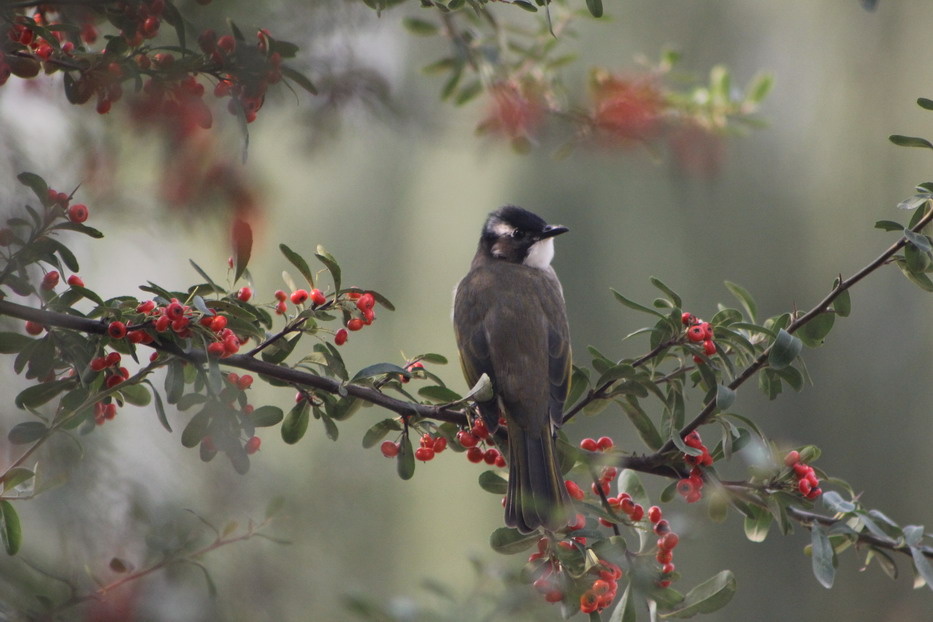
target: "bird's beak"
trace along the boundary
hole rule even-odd
[[[541,234],[541,239],[545,239],[553,237],[569,231],[568,227],[561,225],[546,225],[543,230]]]

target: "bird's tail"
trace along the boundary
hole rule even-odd
[[[548,433],[535,437],[515,426],[509,432],[509,479],[506,499],[505,520],[506,525],[516,528],[523,533],[529,533],[541,527],[554,531],[566,526],[570,518],[570,501],[558,463],[554,439]]]

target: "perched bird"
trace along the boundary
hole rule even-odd
[[[569,230],[562,225],[548,225],[541,217],[521,208],[508,205],[488,215],[470,270],[457,286],[454,304],[454,326],[464,374],[471,387],[486,373],[491,380],[494,398],[478,404],[480,413],[490,431],[498,429],[500,413],[507,421],[509,478],[504,523],[526,534],[540,527],[555,531],[568,523],[569,501],[555,450],[555,434],[560,425],[571,372],[570,336],[562,287],[550,263],[554,254],[554,237]]]

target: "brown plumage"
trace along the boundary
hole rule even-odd
[[[571,369],[569,330],[561,285],[549,263],[553,253],[553,237],[568,230],[564,227],[547,225],[541,218],[520,208],[508,206],[490,214],[469,272],[458,285],[454,307],[454,323],[464,374],[471,387],[485,372],[492,381],[495,398],[477,405],[488,428],[495,432],[501,413],[508,423],[508,452],[509,478],[505,515],[506,524],[527,533],[541,527],[554,531],[568,523],[569,503],[555,448],[555,434],[560,425]]]

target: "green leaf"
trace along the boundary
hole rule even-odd
[[[48,186],[45,180],[38,175],[30,172],[22,172],[16,177],[20,182],[30,188],[34,193],[42,204],[46,205],[48,201]]]
[[[880,220],[876,221],[874,227],[886,231],[903,231],[904,228],[902,224],[895,221],[887,220]]]
[[[836,314],[827,312],[818,315],[808,322],[800,326],[794,334],[807,346],[813,348],[820,347],[823,343],[825,338],[831,330],[834,324]]]
[[[656,277],[653,276],[649,278],[649,282],[654,286],[665,294],[673,304],[674,307],[681,308],[683,306],[681,297],[669,287]]]
[[[29,387],[18,394],[14,401],[17,407],[21,409],[30,408],[34,408],[46,403],[67,388],[73,386],[74,381],[70,379],[57,380],[36,385]]]
[[[152,387],[152,394],[156,411],[157,417],[160,423],[168,432],[173,432],[167,417],[162,399],[159,393],[151,383],[147,380],[146,382]]]
[[[448,359],[441,354],[431,353],[426,353],[419,356],[415,358],[425,363],[445,365],[448,363]]]
[[[7,332],[0,332],[0,354],[9,354],[18,353],[23,350],[26,346],[36,341],[29,337],[17,333]]]
[[[832,587],[835,575],[835,552],[827,534],[823,527],[818,524],[814,524],[811,528],[812,566],[815,577],[822,586],[828,589]]]
[[[2,529],[0,529],[0,539],[2,539],[4,546],[8,555],[16,555],[20,548],[22,543],[22,529],[19,517],[13,505],[8,500],[0,500],[0,523],[2,523]]]
[[[407,378],[411,378],[411,373],[407,370],[397,365],[389,363],[377,363],[364,368],[359,371],[351,378],[350,383],[354,383],[362,379],[369,378],[386,374],[395,374]]]
[[[537,542],[541,535],[536,531],[529,534],[521,534],[517,529],[506,527],[500,527],[493,531],[490,537],[490,545],[494,551],[504,554],[516,554],[527,550]]]
[[[303,400],[294,406],[285,417],[281,429],[281,434],[284,441],[289,444],[296,444],[305,434],[309,424],[309,410],[308,403]]]
[[[685,595],[684,600],[671,611],[661,614],[661,618],[675,617],[680,618],[688,618],[700,613],[709,613],[719,610],[731,601],[736,591],[736,584],[734,574],[729,570],[724,570],[710,579],[692,589]]]
[[[908,242],[919,250],[925,253],[929,253],[933,249],[933,245],[931,245],[930,239],[926,236],[915,232],[909,229],[905,229],[903,233]]]
[[[2,490],[7,491],[11,490],[23,483],[35,477],[35,472],[27,468],[21,467],[14,467],[6,472],[0,480],[2,484]]]
[[[642,441],[652,450],[657,450],[663,444],[663,440],[659,432],[651,419],[643,409],[634,400],[620,400],[619,402],[629,419],[635,427]]]
[[[598,18],[602,17],[603,13],[603,6],[601,0],[587,0],[586,2],[587,8],[593,17]]]
[[[212,417],[207,408],[196,413],[182,432],[181,442],[184,447],[192,448],[198,445],[208,434]]]
[[[508,481],[495,471],[488,470],[481,473],[478,480],[480,488],[493,494],[500,495],[505,495],[507,491],[508,485]]]
[[[325,433],[328,439],[333,441],[337,441],[339,436],[339,430],[333,418],[325,414],[320,417],[325,427]]]
[[[277,340],[267,348],[261,351],[261,357],[264,362],[275,364],[277,365],[283,362],[293,351],[303,334],[302,332],[297,332],[292,338],[284,337]]]
[[[461,397],[458,393],[446,387],[433,385],[423,387],[418,390],[418,395],[436,403],[447,403],[459,401]]]
[[[725,286],[741,304],[749,318],[754,322],[756,321],[757,313],[757,306],[753,298],[749,292],[739,285],[732,282],[726,281]]]
[[[483,91],[483,85],[479,80],[475,80],[463,87],[457,95],[454,100],[455,105],[463,105],[480,95]]]
[[[625,306],[637,311],[650,314],[658,317],[666,321],[668,317],[655,310],[630,300],[614,289],[610,288],[610,290],[616,299]]]
[[[762,102],[772,88],[775,80],[771,74],[762,74],[753,79],[747,89],[746,100],[756,104]]]
[[[334,284],[335,291],[340,291],[341,275],[341,270],[336,260],[322,245],[318,245],[315,255],[325,266],[331,274]]]
[[[417,18],[408,17],[408,18],[403,19],[403,26],[410,32],[416,35],[423,36],[429,36],[437,34],[439,32],[439,28],[436,24]]]
[[[8,439],[11,444],[29,444],[42,438],[47,434],[49,430],[45,424],[37,421],[27,421],[16,425],[8,432]]]
[[[848,317],[851,312],[851,301],[849,291],[845,290],[839,294],[833,302],[833,309],[838,316],[843,317]],[[838,285],[839,281],[837,278],[834,284],[834,290]]]
[[[397,473],[401,479],[408,480],[413,477],[415,470],[415,464],[414,453],[409,436],[406,434],[401,437],[399,444],[399,453],[396,460]]]
[[[565,405],[569,406],[575,404],[584,394],[590,387],[589,377],[586,371],[574,365],[573,370],[571,375],[570,386]]]
[[[232,234],[233,248],[235,260],[235,272],[234,281],[239,280],[245,271],[251,256],[251,252],[253,243],[253,236],[252,229],[248,222],[239,218],[234,221],[232,228]]]
[[[780,369],[789,365],[796,359],[803,347],[803,342],[782,328],[779,332],[770,349],[768,359],[769,365],[775,369]]]
[[[931,198],[931,193],[927,192],[921,192],[901,201],[897,205],[897,209],[908,210],[914,210],[928,202]],[[892,221],[879,221],[887,223]],[[897,230],[896,226],[893,230]]]
[[[736,395],[734,390],[722,384],[717,384],[716,405],[719,410],[724,411],[728,409],[734,402]]]
[[[369,428],[364,435],[362,441],[362,446],[367,449],[371,448],[384,439],[386,435],[393,431],[397,431],[402,429],[401,424],[395,419],[387,419],[378,422]]]
[[[284,418],[284,413],[282,409],[275,406],[265,405],[257,408],[247,416],[247,420],[255,427],[270,427],[279,424]]]
[[[929,110],[933,110],[933,100],[921,97],[917,99],[917,104],[922,108]]]
[[[314,287],[314,280],[313,275],[306,261],[297,253],[283,243],[279,245],[280,250],[289,262],[298,269],[298,270],[312,288]]]
[[[917,137],[912,137],[900,135],[889,135],[889,140],[896,145],[907,147],[920,147],[933,149],[933,143],[925,139]]]
[[[753,516],[746,516],[744,520],[744,528],[747,539],[753,542],[763,542],[767,537],[773,518],[771,513],[765,509],[749,504],[747,507]]]
[[[845,500],[837,491],[826,491],[821,497],[822,503],[829,509],[835,512],[849,513],[855,511],[857,507],[855,503]]]
[[[166,394],[166,401],[170,404],[177,404],[184,393],[184,369],[183,362],[179,360],[173,360],[168,364],[164,386]]]
[[[921,547],[924,534],[924,530],[922,526],[912,525],[904,526],[904,533],[906,542],[910,550],[916,571],[923,579],[928,587],[933,591],[933,570]]]
[[[316,87],[308,77],[294,69],[284,64],[280,66],[280,70],[283,76],[296,83],[302,88],[312,95],[317,95],[318,91]]]

